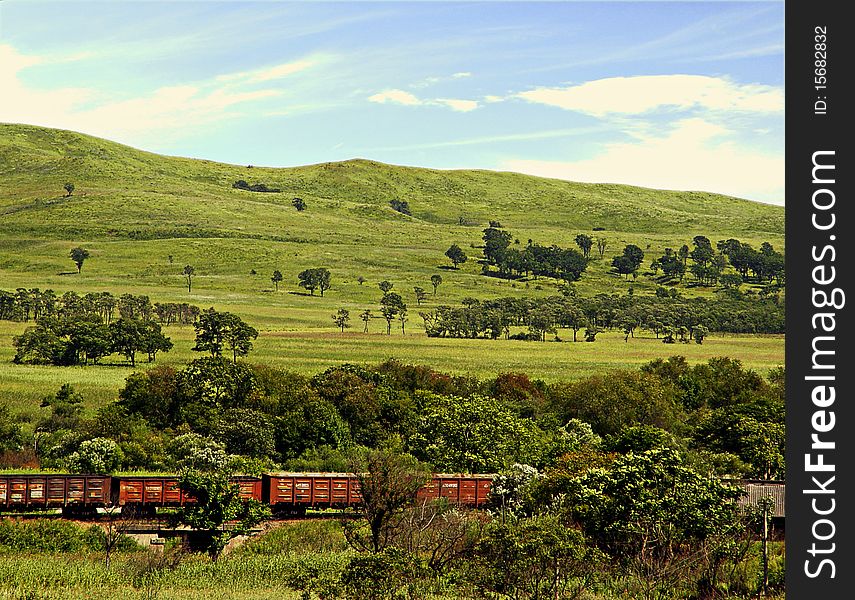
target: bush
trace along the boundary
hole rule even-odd
[[[95,438],[81,443],[78,450],[69,456],[68,463],[70,470],[76,473],[87,473],[108,474],[118,469],[123,459],[123,453],[115,441],[105,438]]]
[[[388,548],[380,552],[356,555],[349,563],[343,573],[342,582],[348,593],[347,597],[356,600],[416,599],[426,597],[430,585],[428,568],[418,557],[398,548]]]
[[[97,551],[102,551],[104,532],[99,526],[93,525],[86,529],[68,521],[49,519],[39,519],[28,521],[5,520],[0,520],[0,553],[9,552],[74,553]],[[117,548],[124,551],[137,550],[137,545],[131,538],[123,538]]]

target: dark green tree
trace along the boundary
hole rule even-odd
[[[442,278],[440,274],[435,274],[431,276],[430,280],[433,287],[434,293],[435,297],[437,293],[437,289],[442,282]]]
[[[186,265],[183,270],[183,273],[187,280],[188,292],[189,293],[191,292],[192,284],[192,278],[195,274],[195,270],[193,266],[189,265]]]
[[[81,247],[76,247],[70,251],[70,256],[77,268],[79,274],[86,259],[90,258],[90,253],[85,249]]]
[[[342,308],[332,315],[332,319],[337,327],[339,327],[342,333],[344,333],[345,328],[349,328],[350,315],[348,310]]]
[[[274,270],[273,275],[272,273],[271,281],[274,283],[276,291],[278,291],[278,287],[280,282],[283,281],[283,277],[282,273],[278,270]]]
[[[65,183],[63,187],[66,192],[66,197],[70,197],[75,189],[75,185],[72,183],[68,182],[66,183]]]
[[[445,253],[446,257],[448,257],[451,261],[455,269],[457,269],[459,265],[466,262],[467,258],[466,254],[463,251],[457,244],[453,244]]]

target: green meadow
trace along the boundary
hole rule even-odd
[[[783,251],[784,208],[709,193],[656,190],[610,184],[582,184],[515,174],[483,171],[444,171],[395,166],[364,160],[276,169],[161,156],[77,133],[20,125],[0,125],[0,289],[27,288],[145,294],[154,302],[183,302],[235,312],[261,333],[248,360],[311,374],[343,362],[376,363],[389,358],[428,365],[445,372],[486,377],[513,370],[548,381],[572,379],[617,368],[633,368],[655,358],[681,353],[694,363],[726,354],[763,373],[783,363],[784,337],[711,335],[702,345],[666,345],[645,332],[624,343],[623,334],[607,331],[593,343],[572,343],[572,331],[557,332],[565,343],[444,339],[426,338],[418,311],[442,304],[459,304],[464,298],[558,295],[558,281],[541,279],[511,281],[481,275],[481,231],[494,219],[520,241],[575,248],[574,237],[582,232],[607,241],[603,259],[597,255],[575,287],[580,296],[608,293],[652,295],[659,283],[650,272],[628,281],[611,272],[611,258],[631,242],[645,250],[645,265],[666,247],[677,248],[702,234],[714,241],[734,237],[757,247],[766,240]],[[12,338],[26,328],[24,323],[0,321],[0,399],[19,412],[34,413],[40,399],[67,381],[82,391],[92,409],[113,399],[132,369],[113,354],[104,365],[66,368],[12,364]],[[405,334],[394,324],[390,337],[378,312],[381,280],[391,281],[410,307]],[[192,327],[167,327],[176,349],[158,357],[158,364],[183,364],[194,357]],[[323,266],[332,272],[332,288],[322,297],[309,295],[297,285],[297,272]],[[342,334],[335,329],[330,316],[341,307],[350,310],[352,328]],[[443,253],[456,242],[470,258],[455,271]],[[281,193],[257,193],[231,187],[239,179],[281,189]],[[79,275],[68,253],[78,245],[90,251]],[[711,288],[694,287],[687,282],[678,286],[683,295],[715,295]],[[413,215],[399,214],[388,205],[392,199],[407,200]],[[358,315],[367,308],[375,313],[366,335]],[[427,289],[429,297],[419,308],[412,291],[416,285]],[[185,264],[195,268],[191,292],[182,273]],[[285,276],[277,291],[269,278],[276,268]],[[434,296],[429,278],[436,273],[444,279]],[[306,211],[299,212],[290,204],[296,196],[306,201]],[[62,186],[74,182],[74,194],[66,196]]]

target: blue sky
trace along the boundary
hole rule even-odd
[[[0,3],[0,122],[22,122],[82,131],[152,151],[243,164],[288,166],[361,157],[397,164],[444,168],[479,168],[508,170],[581,181],[628,183],[659,188],[708,190],[782,205],[784,177],[783,134],[783,2],[378,2],[37,2],[9,0]]]

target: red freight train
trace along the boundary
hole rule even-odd
[[[98,507],[117,506],[152,511],[159,507],[175,507],[195,500],[181,490],[176,476],[118,476],[47,474],[0,474],[0,510],[21,510],[35,508],[62,508],[64,512],[75,513],[94,512]],[[240,485],[242,498],[255,500],[270,505],[275,512],[304,513],[307,508],[345,508],[357,505],[362,501],[357,476],[347,473],[268,473],[259,478],[246,476],[233,477],[232,482]],[[419,500],[445,498],[451,503],[480,508],[488,499],[492,479],[491,475],[437,474],[416,494]]]

